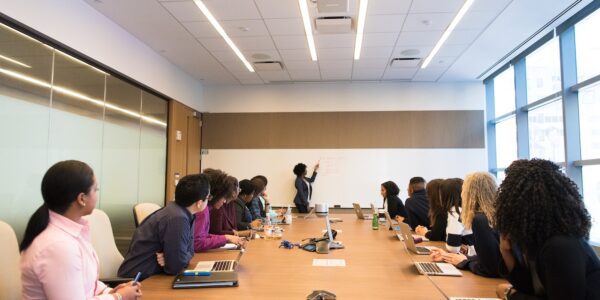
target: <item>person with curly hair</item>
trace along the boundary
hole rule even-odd
[[[496,227],[500,235],[500,249],[502,260],[499,265],[500,271],[511,284],[502,284],[497,287],[498,296],[507,299],[600,299],[600,261],[588,243],[591,221],[575,183],[562,173],[557,165],[546,159],[516,160],[506,170],[506,177],[500,186],[496,206]]]
[[[293,173],[297,176],[295,180],[295,187],[297,192],[294,198],[294,203],[297,208],[299,213],[308,213],[308,209],[312,194],[312,187],[311,185],[314,181],[317,175],[317,171],[319,168],[319,163],[316,164],[311,177],[306,177],[307,173],[307,166],[302,163],[298,163],[293,169]]]
[[[495,217],[495,203],[497,191],[497,186],[495,178],[487,172],[476,172],[466,176],[462,187],[461,200],[462,198],[461,215],[461,222],[455,225],[465,232],[472,230],[472,235],[473,247],[471,255],[465,255],[458,252],[459,248],[447,245],[448,252],[438,249],[432,251],[431,258],[435,261],[443,261],[454,265],[461,269],[469,270],[475,274],[487,277],[499,277],[498,268],[498,262],[500,261],[499,240],[497,233],[493,229],[492,223]],[[461,244],[458,238],[456,243]]]

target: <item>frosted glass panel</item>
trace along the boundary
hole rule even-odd
[[[162,207],[164,203],[166,167],[166,149],[167,133],[166,128],[168,107],[166,101],[151,94],[142,92],[142,115],[152,119],[147,121],[143,120],[141,124],[140,149],[139,198],[139,202],[149,202],[158,204]]]

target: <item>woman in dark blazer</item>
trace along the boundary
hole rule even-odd
[[[397,216],[401,217],[401,220],[408,224],[408,220],[406,220],[407,214],[403,203],[398,196],[400,189],[393,181],[388,181],[381,184],[381,188],[380,193],[384,200],[383,205],[385,208],[387,205],[387,210],[389,214],[391,219],[396,219]]]
[[[315,179],[317,175],[317,171],[319,167],[319,163],[315,165],[311,178],[306,177],[307,173],[307,168],[305,164],[299,163],[294,167],[293,172],[297,176],[295,182],[295,187],[297,191],[294,199],[294,203],[298,209],[299,213],[308,213],[309,202],[311,198],[312,194],[312,188],[311,184]]]

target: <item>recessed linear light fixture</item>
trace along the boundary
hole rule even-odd
[[[307,0],[298,0],[299,5],[303,21],[305,31],[307,40],[312,61],[317,61],[317,57],[314,39],[312,32],[311,20],[309,15],[308,8]]]
[[[466,0],[461,8],[444,32],[442,36],[433,49],[424,61],[421,67],[422,69],[427,67],[433,58],[447,39],[457,25],[464,16],[475,0]]]
[[[360,0],[359,12],[358,17],[357,31],[356,38],[354,56],[354,60],[356,60],[360,59],[361,50],[362,46],[363,34],[364,30],[364,26],[366,18],[366,14],[368,5],[368,0]]]
[[[0,59],[7,61],[20,66],[23,67],[30,68],[32,67],[15,59],[13,59],[9,57],[2,55],[0,55]]]
[[[249,62],[244,56],[238,48],[229,37],[225,31],[205,5],[201,0],[194,0],[194,2],[209,21],[211,24],[217,31],[234,52],[243,63],[250,72],[256,72],[252,66]]]

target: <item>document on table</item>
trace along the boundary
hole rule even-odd
[[[313,259],[313,266],[320,267],[345,267],[346,265],[345,259]]]

